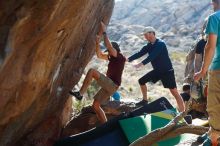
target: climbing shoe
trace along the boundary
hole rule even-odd
[[[149,103],[147,102],[149,101],[143,100],[135,104],[137,106],[143,106]]]
[[[79,91],[73,92],[74,91],[69,91],[69,94],[73,96],[78,100],[82,100],[83,96],[81,95]]]

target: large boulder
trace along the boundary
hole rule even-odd
[[[66,125],[62,131],[61,136],[62,137],[67,137],[72,135],[81,133],[96,127],[99,126],[100,126],[101,123],[99,122],[97,117],[94,111],[91,106],[85,106],[77,116],[73,117],[71,121]],[[119,115],[125,113],[127,114],[133,110],[136,109],[135,104],[134,102],[126,102],[114,101],[110,101],[103,105],[102,106],[102,107],[106,114],[107,119],[110,120],[114,118],[120,117]]]
[[[80,0],[76,1],[66,0],[9,0],[5,1],[0,1],[0,59],[1,63],[0,80],[0,146],[20,146],[40,145],[51,146],[60,136],[61,129],[65,126],[70,117],[72,103],[70,98],[68,92],[79,80],[85,67],[90,60],[94,53],[95,40],[95,36],[99,28],[100,21],[104,20],[107,24],[113,11],[114,0]]]

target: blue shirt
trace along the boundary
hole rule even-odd
[[[205,33],[209,35],[210,34],[212,33],[213,34],[217,35],[217,40],[215,52],[214,59],[213,57],[212,62],[209,68],[211,70],[220,70],[220,36],[219,38],[220,32],[220,11],[218,11],[209,16],[207,26],[205,32]]]
[[[140,50],[140,51],[128,58],[129,62],[133,61],[134,60],[139,58],[148,53],[149,55],[149,56],[141,62],[145,65],[150,62],[151,62],[152,66],[154,70],[160,72],[158,73],[163,73],[173,69],[171,61],[169,57],[167,48],[165,44],[162,40],[158,39],[157,38],[154,44],[150,43],[149,43]]]

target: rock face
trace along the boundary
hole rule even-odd
[[[0,56],[1,61],[0,80],[0,146],[10,146],[51,145],[59,138],[62,127],[68,122],[71,109],[71,99],[68,95],[68,91],[78,82],[85,67],[94,54],[95,36],[99,28],[100,20],[108,22],[112,12],[114,0],[82,0],[78,1],[62,0],[31,0],[10,0],[6,1],[0,1]]]

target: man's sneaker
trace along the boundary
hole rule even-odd
[[[197,142],[201,144],[202,143],[207,139],[208,139],[208,134],[207,133],[203,133],[205,134],[201,135],[197,138]]]
[[[143,106],[149,103],[147,102],[149,101],[143,100],[135,104],[137,106]]]
[[[71,95],[76,97],[76,99],[81,100],[82,100],[83,96],[81,95],[79,91],[73,92],[74,91],[69,91],[69,95],[70,93]]]

